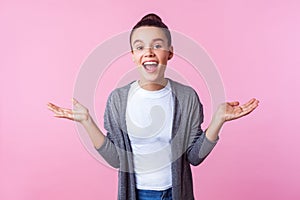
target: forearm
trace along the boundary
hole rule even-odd
[[[99,149],[103,144],[105,139],[105,136],[98,127],[94,121],[90,116],[88,119],[82,122],[81,123],[87,132],[95,148]]]
[[[204,160],[214,148],[218,141],[219,140],[211,141],[203,134],[201,134],[194,143],[190,146],[189,147],[187,151],[188,155],[188,160],[192,165],[196,166],[203,162]]]
[[[224,123],[224,121],[220,119],[216,118],[218,117],[213,117],[213,118],[209,126],[206,131],[206,136],[208,140],[212,141],[212,142],[217,140],[218,138],[219,133]]]

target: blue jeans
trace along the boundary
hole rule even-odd
[[[139,190],[138,188],[137,192],[138,200],[172,200],[172,188],[169,188],[169,189],[162,191],[146,190]]]

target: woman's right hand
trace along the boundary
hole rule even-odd
[[[50,110],[54,113],[54,117],[63,118],[69,119],[75,121],[82,123],[90,119],[90,117],[88,109],[82,105],[75,99],[73,97],[72,101],[74,106],[73,109],[62,108],[58,106],[51,103],[48,103],[47,105],[49,110]]]

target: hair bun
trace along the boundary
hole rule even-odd
[[[152,20],[150,21],[162,22],[161,18],[155,14],[153,13],[149,13],[151,14],[148,14],[141,19],[141,21]]]
[[[134,31],[134,30],[140,27],[149,26],[155,27],[162,28],[162,29],[166,36],[168,41],[168,45],[171,46],[171,34],[167,26],[163,23],[161,18],[157,15],[153,13],[150,13],[146,15],[132,28],[132,30],[130,34],[130,46],[131,44],[132,35]],[[131,46],[131,50],[132,48],[132,46]]]

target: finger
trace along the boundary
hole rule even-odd
[[[68,113],[72,110],[68,109],[62,108],[55,106],[48,106],[48,109],[55,113],[55,114],[59,114]]]
[[[51,110],[54,109],[51,107],[53,107],[51,103],[47,103],[47,108]]]
[[[242,105],[246,107],[254,103],[256,100],[257,99],[253,98],[251,99],[247,102],[244,104]]]
[[[75,121],[74,120],[74,118],[72,117],[67,116],[63,115],[54,115],[54,117],[59,118],[63,118],[71,120]]]
[[[69,116],[73,115],[74,115],[74,114],[73,110],[67,109],[63,109],[60,111],[66,115],[71,115]]]
[[[58,111],[62,109],[64,109],[60,107],[55,105],[56,104],[48,103],[47,105],[50,110],[55,111],[55,110]]]
[[[53,104],[49,102],[48,101],[47,106],[49,106],[53,105]]]
[[[239,102],[237,101],[233,101],[235,102],[229,102],[227,103],[231,106],[238,106],[239,104]]]
[[[54,113],[54,117],[60,118],[64,118],[72,120],[75,120],[75,116],[76,114],[80,114],[83,112],[79,111],[73,110],[65,108],[62,108],[55,105],[51,103],[48,103],[47,105],[49,110],[50,110]]]
[[[58,108],[58,107],[53,104],[49,103],[47,105],[48,109],[54,112],[59,109]]]
[[[240,113],[242,117],[243,116],[248,115],[250,113],[258,106],[258,104],[254,104],[254,103],[246,107],[242,107],[242,112]]]
[[[48,108],[54,112],[56,111],[57,112],[66,112],[71,111],[71,109],[65,108],[60,107],[55,105],[51,103],[49,103],[48,106]]]
[[[69,116],[76,114],[81,114],[81,111],[74,110],[63,108],[62,108],[55,106],[50,106],[47,108],[56,114],[59,115],[71,115]]]
[[[77,105],[75,104],[79,103],[73,96],[72,101],[73,105]]]
[[[58,113],[68,113],[72,112],[72,110],[64,108],[57,108],[55,111]]]
[[[63,112],[58,112],[54,113],[54,117],[64,118],[68,118],[69,119],[74,120],[74,115],[72,111],[61,111]]]
[[[258,100],[254,99],[251,100],[245,104],[241,106],[243,110],[245,110],[255,108],[258,106]]]
[[[48,107],[55,107],[55,105],[49,102],[47,104]]]
[[[81,104],[75,99],[73,98],[75,100],[72,100],[73,104],[73,108],[84,109],[86,109],[86,107]]]

